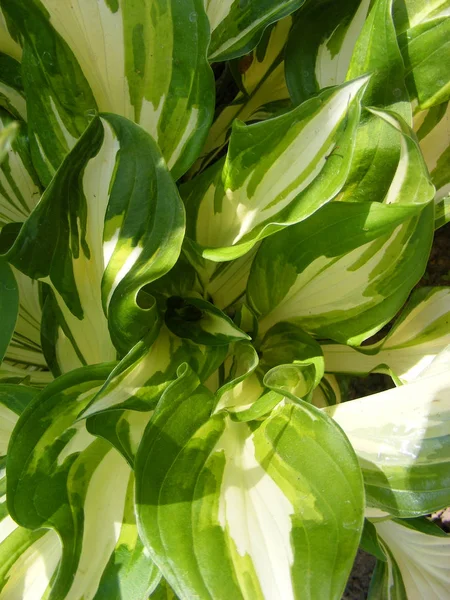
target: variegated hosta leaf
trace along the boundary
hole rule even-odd
[[[430,174],[431,179],[436,188],[436,192],[435,201],[438,203],[447,197],[447,203],[450,195],[450,102],[448,102],[432,108],[426,111],[417,112],[414,116],[414,130],[416,131],[421,149]],[[449,221],[448,208],[444,212],[444,217],[445,223]]]
[[[15,122],[13,122],[4,128],[0,130],[0,163],[4,160],[11,148],[11,144],[16,137],[18,133],[18,124]]]
[[[178,369],[184,362],[188,362],[201,381],[206,381],[225,359],[228,350],[227,346],[204,346],[196,344],[186,339],[182,339],[173,334],[163,325],[159,331],[157,327],[131,350],[112,372],[105,384],[82,415],[85,417],[111,409],[119,409],[128,408],[134,410],[146,411],[153,410],[162,393],[172,381],[176,379]]]
[[[325,374],[318,386],[314,389],[313,394],[311,399],[311,403],[318,408],[322,408],[339,404],[344,398],[345,400],[341,382],[333,374]]]
[[[0,256],[0,312],[1,316],[0,325],[0,362],[3,360],[11,339],[16,323],[19,306],[19,298],[17,284],[15,280],[14,275],[10,267],[4,258]]]
[[[209,57],[211,61],[222,61],[241,56],[251,51],[258,43],[265,28],[269,25],[291,14],[303,4],[305,0],[267,0],[263,2],[256,2],[252,0],[244,4],[239,0],[204,0],[206,11],[209,19],[211,31],[211,43],[209,49]]]
[[[30,147],[34,165],[42,183],[48,185],[63,159],[73,146],[88,124],[92,111],[97,108],[88,84],[72,52],[60,37],[56,35],[48,20],[45,10],[38,0],[1,0],[0,6],[6,18],[8,28],[20,39],[23,47],[22,64],[23,85],[27,102],[27,109],[29,125]]]
[[[145,433],[136,458],[136,495],[138,522],[146,546],[165,577],[181,599],[215,597],[286,600],[308,596],[315,597],[340,598],[355,554],[362,526],[363,498],[361,477],[353,451],[339,428],[317,410],[302,403],[299,407],[289,403],[277,410],[258,427],[231,421],[225,411],[209,417],[213,399],[188,367],[166,391]]]
[[[24,95],[20,63],[15,60],[10,56],[0,52],[0,105],[17,118],[26,122],[27,118],[26,101]],[[0,45],[1,48],[1,40]]]
[[[450,463],[450,376],[448,370],[435,376],[422,378],[416,382],[370,396],[323,409],[328,414],[333,417],[347,435],[358,456],[365,480],[366,500],[369,507],[379,508],[394,515],[407,518],[430,513],[450,504],[450,488],[448,484],[448,475]]]
[[[292,17],[288,16],[267,29],[262,39],[256,48],[249,54],[231,64],[240,91],[231,103],[224,107],[215,119],[209,131],[207,139],[199,159],[191,170],[190,175],[197,173],[211,163],[225,145],[229,138],[233,121],[237,119],[246,122],[250,120],[260,120],[269,116],[274,109],[289,103],[289,92],[286,85],[283,60],[284,50],[292,23]]]
[[[370,0],[349,0],[345,2],[329,2],[307,3],[297,14],[290,35],[286,51],[286,80],[293,102],[299,104],[326,87],[343,84],[346,78],[355,44],[362,29],[370,7]]]
[[[346,85],[325,92],[284,115],[248,126],[238,122],[234,124],[229,150],[225,163],[219,162],[185,186],[184,195],[187,208],[187,235],[202,247],[205,258],[219,262],[241,257],[261,239],[288,225],[305,219],[337,195],[344,183],[351,163],[355,131],[360,118],[360,97],[368,78],[361,78]],[[329,155],[339,145],[341,157],[332,160]]]
[[[11,35],[8,30],[8,26],[0,5],[0,52],[4,53],[10,56],[16,60],[16,61],[20,61],[22,56],[22,50],[16,39],[16,32],[14,32],[14,39]]]
[[[168,583],[162,578],[160,582],[153,592],[150,597],[151,600],[179,600]]]
[[[145,429],[149,421],[152,417],[154,411],[141,412],[133,410],[113,410],[95,414],[87,419],[86,424],[86,429],[91,434],[106,440],[119,451],[133,469],[136,454]]]
[[[41,194],[37,176],[32,165],[27,134],[27,128],[25,123],[14,123],[11,116],[4,110],[0,108],[0,132],[8,131],[11,126],[16,130],[17,135],[6,152],[0,168],[0,227],[8,223],[25,221],[39,200]]]
[[[37,394],[39,390],[29,387],[2,383],[0,386],[0,457],[5,456],[11,435],[19,417],[25,408]],[[5,491],[0,492],[0,502],[3,495]]]
[[[41,159],[49,174],[58,167],[65,153],[71,149],[82,131],[92,110],[117,113],[136,122],[155,138],[174,177],[178,178],[190,167],[202,147],[214,109],[213,77],[206,58],[209,36],[208,23],[202,0],[160,0],[131,3],[124,0],[95,2],[80,0],[63,6],[59,0],[2,0],[3,7],[24,37],[24,58],[25,86],[37,147],[41,146]],[[40,117],[36,114],[39,107],[45,113]],[[70,91],[77,101],[69,98]]]
[[[420,108],[425,109],[435,106],[450,99],[450,67],[447,58],[450,51],[450,5],[448,0],[440,2],[423,0],[407,3],[409,25],[405,31],[403,23],[398,26],[404,31],[399,31],[399,43],[406,66],[406,80],[411,98],[417,98]]]
[[[422,288],[414,291],[397,322],[386,337],[373,345],[361,346],[356,349],[341,345],[326,344],[321,346],[325,357],[326,370],[333,373],[367,374],[371,372],[389,372],[402,383],[408,383],[418,378],[422,373],[450,343],[450,287]]]
[[[436,203],[435,216],[435,229],[438,229],[449,222],[450,222],[450,194],[444,198],[440,200]]]
[[[378,330],[393,317],[401,307],[425,268],[433,231],[433,206],[427,206],[417,217],[402,223],[402,216],[407,206],[396,204],[386,205],[375,203],[330,203],[304,222],[288,228],[263,242],[253,263],[247,290],[248,300],[260,318],[259,326],[261,334],[280,321],[292,321],[309,333],[353,345],[360,343]]]
[[[16,269],[12,268],[17,285],[19,294],[19,310],[13,336],[6,353],[6,359],[11,363],[15,364],[33,366],[40,369],[47,369],[47,364],[41,349],[40,329],[42,314],[40,303],[40,298],[39,285],[37,281],[31,279]]]
[[[181,338],[190,340],[198,344],[203,344],[209,346],[216,346],[225,345],[251,338],[247,334],[237,327],[229,317],[214,305],[204,300],[196,298],[184,298],[173,296],[167,300],[167,309],[165,313],[165,323],[170,331]]]
[[[404,79],[404,66],[391,13],[392,0],[377,0],[371,4],[368,0],[352,0],[348,2],[309,3],[299,12],[297,21],[292,30],[286,54],[286,79],[294,101],[300,102],[318,92],[320,87],[340,84],[365,74],[370,74],[370,79],[363,98],[363,104],[389,109],[402,116],[410,125],[411,119],[411,109]],[[400,152],[398,135],[388,124],[364,111],[362,120],[355,135],[356,139],[350,172],[342,197],[354,201],[379,201],[387,193],[398,164]],[[337,161],[342,153],[340,148],[333,159]]]
[[[6,502],[6,474],[5,470],[6,458],[1,458],[5,454],[13,429],[25,407],[36,397],[38,391],[32,388],[23,386],[1,384],[0,388],[0,596],[5,599],[14,598],[19,594],[23,600],[39,600],[43,596],[58,565],[61,554],[61,544],[56,532],[46,530],[32,531],[18,526],[9,515]]]
[[[4,360],[0,367],[0,383],[8,383],[29,385],[39,389],[45,387],[52,382],[54,377],[50,371],[46,370],[40,370],[35,367],[21,364],[14,364]]]
[[[93,364],[115,359],[116,351],[110,339],[110,334],[119,351],[125,353],[152,327],[153,312],[138,305],[137,294],[144,285],[165,274],[173,265],[178,257],[184,232],[183,208],[175,186],[156,145],[149,135],[136,125],[118,115],[105,115],[94,120],[64,162],[36,208],[24,225],[9,255],[12,264],[29,276],[46,281],[51,285],[64,321],[62,330],[66,329],[72,338],[74,351],[82,364]],[[56,235],[48,236],[49,229]]]
[[[288,323],[279,323],[268,331],[262,340],[257,340],[258,353],[251,344],[245,343],[235,344],[233,352],[224,363],[224,384],[216,393],[215,413],[225,409],[236,421],[252,421],[268,414],[287,395],[295,402],[297,398],[307,401],[311,400],[315,388],[319,385],[324,373],[323,355],[319,344],[295,325]]]
[[[450,584],[450,536],[446,534],[434,524],[424,519],[396,520],[375,523],[376,530],[386,551],[387,560],[385,564],[378,562],[371,585],[372,595],[368,594],[371,600],[378,598],[391,598],[397,600],[412,600],[426,598],[430,600],[445,600],[448,596],[448,591]]]
[[[160,577],[138,537],[134,516],[134,478],[130,468],[122,456],[106,442],[96,438],[87,432],[84,421],[77,421],[77,417],[104,381],[111,369],[110,364],[84,368],[59,378],[42,392],[21,416],[15,428],[8,451],[7,474],[7,499],[11,517],[18,523],[34,531],[50,527],[58,532],[63,546],[60,566],[52,584],[52,597],[70,600],[98,597],[120,597],[129,600],[145,600]]]

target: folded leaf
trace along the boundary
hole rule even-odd
[[[339,428],[316,409],[307,405],[287,405],[277,410],[258,427],[232,421],[222,412],[209,417],[212,398],[205,388],[198,387],[195,378],[186,366],[179,379],[165,392],[140,445],[136,459],[137,511],[140,530],[148,550],[179,598],[208,597],[293,599],[302,596],[340,598],[355,554],[362,526],[363,498],[360,473],[352,450]]]
[[[450,489],[448,485],[448,473],[450,461],[450,438],[449,431],[450,409],[450,377],[448,370],[440,375],[422,378],[416,382],[370,396],[323,409],[328,414],[333,417],[347,435],[358,456],[364,477],[366,490],[366,501],[369,507],[379,508],[393,515],[407,518],[430,513],[450,504]]]
[[[187,209],[187,235],[205,249],[202,254],[205,258],[219,262],[234,259],[246,253],[261,239],[288,225],[302,221],[336,196],[345,182],[353,154],[354,133],[360,118],[360,97],[368,78],[362,78],[338,88],[326,91],[295,109],[281,116],[248,126],[235,121],[225,164],[219,162],[197,178],[195,184],[187,184],[183,192]],[[341,156],[331,159],[329,155],[338,144]]]
[[[211,43],[209,49],[209,57],[211,61],[219,61],[228,60],[248,53],[257,45],[265,28],[269,25],[291,14],[303,4],[305,0],[265,0],[257,3],[251,2],[244,4],[238,0],[206,0],[205,5],[211,28]]]
[[[94,120],[66,159],[36,208],[23,226],[15,243],[8,255],[11,262],[20,270],[31,277],[48,282],[52,287],[75,352],[82,364],[93,364],[115,359],[116,351],[111,341],[111,337],[119,351],[125,353],[151,328],[154,317],[152,312],[138,305],[137,294],[144,285],[166,273],[177,259],[184,231],[183,209],[174,183],[153,140],[142,129],[125,119],[111,114]],[[48,236],[49,227],[60,235]]]
[[[333,373],[367,374],[371,372],[390,372],[400,383],[408,383],[418,378],[422,373],[450,343],[449,321],[450,317],[450,287],[422,288],[414,291],[400,316],[387,336],[375,344],[362,346],[355,349],[341,345],[326,344],[322,345],[325,360],[326,370]]]
[[[35,153],[40,175],[46,183],[81,134],[95,110],[115,113],[137,122],[155,138],[174,177],[178,178],[188,169],[197,156],[204,141],[214,109],[213,78],[206,59],[206,52],[209,40],[208,23],[202,0],[187,0],[182,3],[172,0],[138,3],[103,0],[94,4],[88,0],[79,0],[63,8],[58,0],[2,0],[2,7],[24,38],[24,82],[33,129]]]

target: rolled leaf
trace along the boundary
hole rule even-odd
[[[358,456],[365,480],[366,500],[369,507],[379,508],[393,515],[407,518],[427,514],[450,504],[450,489],[447,484],[450,459],[450,438],[449,431],[450,409],[450,379],[448,370],[440,375],[422,378],[416,382],[370,396],[323,409],[328,414],[333,417],[345,432]]]
[[[111,338],[119,351],[125,353],[151,329],[155,314],[138,305],[137,294],[142,287],[166,273],[177,260],[184,231],[183,209],[174,183],[153,140],[140,128],[122,117],[106,115],[93,121],[66,159],[36,208],[24,225],[8,257],[14,266],[31,277],[49,282],[53,290],[75,352],[82,364],[93,364],[115,359],[116,353]],[[60,234],[48,236],[49,228]]]
[[[339,428],[316,409],[307,405],[287,405],[277,410],[257,428],[243,423],[234,423],[222,412],[209,417],[212,398],[186,366],[179,379],[165,392],[140,445],[136,459],[137,513],[141,533],[148,549],[166,579],[181,599],[194,597],[267,598],[291,599],[302,596],[340,598],[355,554],[362,526],[363,498],[360,473],[352,450]],[[332,488],[333,499],[325,493]]]
[[[246,253],[261,239],[288,225],[302,221],[336,196],[344,184],[350,165],[353,151],[354,133],[359,121],[360,111],[359,99],[368,78],[361,78],[346,85],[325,92],[282,116],[248,126],[235,122],[225,163],[219,162],[197,178],[195,184],[187,184],[183,191],[187,212],[187,235],[205,249],[202,254],[205,258],[219,262],[234,259]],[[337,145],[340,149],[339,156],[329,157]]]
[[[304,0],[264,0],[263,2],[242,4],[239,0],[205,0],[205,6],[211,29],[211,43],[209,49],[209,57],[211,61],[222,61],[241,56],[251,51],[258,43],[265,28],[269,25],[291,14],[303,4]]]

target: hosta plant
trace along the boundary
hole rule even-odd
[[[450,1],[437,0],[0,0],[0,277],[0,599],[129,600],[161,599],[244,600],[340,599],[359,545],[378,558],[369,594],[371,599],[445,599],[450,591],[450,540],[426,515],[450,505],[450,287],[414,288],[425,270],[435,230],[449,222],[450,158]],[[349,401],[348,378],[375,372],[389,374],[396,387],[374,395]]]

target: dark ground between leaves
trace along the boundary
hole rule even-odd
[[[430,257],[426,272],[416,287],[431,286],[450,286],[450,223],[436,232]],[[365,551],[359,550],[349,579],[342,600],[366,600],[376,559]],[[362,397],[388,389],[393,386],[391,379],[385,375],[374,374],[367,377],[353,380],[350,387],[350,394],[352,398]],[[449,522],[444,522],[437,516],[437,522],[444,530],[449,531]],[[383,334],[387,333],[383,328]]]

